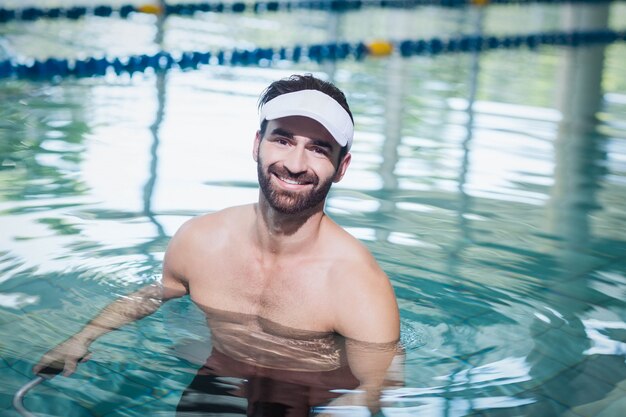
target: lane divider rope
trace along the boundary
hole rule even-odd
[[[162,72],[175,68],[182,70],[197,69],[205,65],[258,66],[269,66],[280,61],[289,61],[295,63],[306,60],[319,63],[352,59],[359,61],[369,57],[382,57],[396,54],[404,58],[416,56],[432,56],[449,53],[481,52],[498,49],[517,49],[525,47],[532,50],[541,46],[562,46],[575,47],[594,44],[608,44],[626,40],[626,31],[596,30],[592,31],[551,32],[498,36],[484,36],[472,35],[458,36],[445,39],[436,37],[429,39],[390,41],[385,40],[353,43],[343,42],[307,45],[296,45],[291,47],[220,50],[215,52],[205,51],[184,52],[176,54],[164,51],[151,55],[134,55],[123,58],[94,57],[72,60],[51,57],[45,60],[31,60],[20,62],[9,60],[0,61],[0,79],[7,78],[48,80],[74,76],[79,78],[101,76],[113,73],[118,75],[140,73],[148,71]]]
[[[420,6],[435,6],[452,8],[474,6],[539,3],[544,4],[591,3],[609,3],[625,0],[299,0],[295,1],[286,0],[280,1],[267,0],[251,2],[236,1],[232,2],[211,2],[167,4],[164,8],[154,3],[150,3],[142,5],[125,5],[114,7],[106,5],[41,8],[37,7],[28,7],[17,9],[0,8],[0,23],[6,23],[10,21],[35,21],[41,19],[59,19],[63,18],[75,20],[88,16],[109,17],[116,16],[127,18],[134,13],[190,16],[198,12],[229,13],[239,14],[249,11],[256,13],[286,11],[299,9],[338,12],[354,11],[369,7],[384,8],[414,8]]]

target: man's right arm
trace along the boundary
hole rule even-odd
[[[120,297],[102,310],[99,314],[77,333],[51,350],[47,352],[33,368],[33,372],[36,374],[46,367],[63,370],[63,375],[69,375],[75,371],[78,362],[87,360],[89,355],[88,349],[92,342],[104,334],[147,316],[153,313],[167,300],[180,297],[188,293],[187,286],[181,277],[182,272],[180,266],[185,263],[177,255],[184,253],[185,239],[180,231],[172,239],[166,252],[163,264],[162,282],[148,285],[128,295]]]

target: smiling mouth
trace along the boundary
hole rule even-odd
[[[275,177],[286,184],[297,186],[302,186],[311,184],[310,182],[304,181],[299,181],[289,178],[274,174]]]
[[[281,177],[279,177],[280,180],[289,184],[298,185],[303,185],[304,183],[293,180],[287,178]]]

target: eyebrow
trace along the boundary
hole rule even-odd
[[[276,128],[272,130],[271,135],[280,136],[281,136],[292,139],[294,136],[295,135],[291,132],[281,128]]]

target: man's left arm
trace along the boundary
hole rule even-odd
[[[390,367],[395,358],[399,358],[403,355],[399,345],[400,331],[399,312],[394,292],[389,279],[373,260],[368,264],[364,264],[358,271],[352,270],[352,278],[344,281],[346,287],[336,292],[342,300],[335,300],[336,322],[336,331],[346,338],[346,348],[350,369],[360,383],[355,394],[342,397],[336,402],[351,405],[367,406],[372,413],[378,412],[381,390],[388,385],[397,385],[403,381],[389,381]],[[393,374],[398,375],[398,371],[394,370]]]

